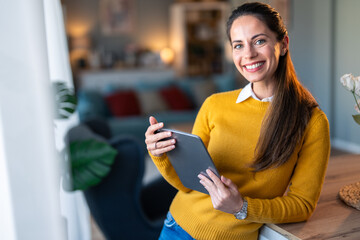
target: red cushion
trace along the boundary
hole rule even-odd
[[[138,99],[135,92],[131,90],[126,90],[128,91],[119,91],[105,97],[107,103],[111,112],[114,116],[123,116],[136,115],[140,115],[141,111]]]
[[[192,105],[190,100],[187,97],[178,87],[174,86],[169,86],[171,87],[164,88],[159,91],[161,95],[167,103],[171,110],[185,110],[192,109]]]

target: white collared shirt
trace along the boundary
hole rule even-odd
[[[252,89],[252,83],[249,83],[243,88],[238,97],[236,103],[240,103],[244,101],[250,97],[254,98],[256,100],[263,102],[271,102],[273,98],[273,96],[268,97],[261,100],[256,96]]]

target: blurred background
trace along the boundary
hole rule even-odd
[[[233,66],[230,46],[225,31],[226,20],[234,7],[249,1],[241,0],[55,0],[49,1],[37,0],[32,4],[19,0],[0,2],[0,29],[4,32],[1,49],[0,128],[0,196],[0,212],[4,213],[0,220],[0,239],[111,239],[118,234],[137,227],[139,236],[150,236],[146,238],[119,237],[114,239],[155,239],[174,192],[162,179],[148,157],[144,141],[149,116],[154,116],[168,127],[190,132],[198,110],[205,99],[214,93],[238,89],[248,84]],[[360,139],[359,128],[350,116],[355,114],[353,97],[339,82],[340,77],[348,72],[359,76],[359,59],[360,45],[356,43],[360,33],[358,26],[360,2],[356,0],[263,0],[280,12],[288,28],[290,40],[290,52],[299,78],[313,94],[328,117],[330,124],[332,147],[345,152],[360,153]],[[80,131],[74,135],[91,136],[110,144],[116,151],[115,163],[99,185],[82,191],[64,192],[61,186],[59,195],[59,180],[70,174],[71,170],[60,170],[54,149],[61,150],[65,148],[69,129],[77,126],[90,128],[91,134]],[[53,120],[50,90],[46,88],[50,78],[51,82],[63,79],[77,98],[76,111],[66,120]],[[136,166],[115,165],[120,162],[138,162]],[[115,178],[119,176],[135,177],[132,181]],[[137,156],[130,156],[128,148]],[[152,197],[159,196],[164,202]]]
[[[78,0],[74,1],[62,0],[65,16],[66,29],[75,84],[78,90],[89,87],[95,87],[102,91],[110,91],[128,84],[128,81],[142,83],[152,78],[152,74],[179,80],[193,81],[200,78],[212,78],[216,75],[232,74],[236,79],[236,87],[246,84],[237,74],[232,63],[231,54],[225,33],[225,22],[232,8],[246,1],[239,0],[225,1],[155,0],[151,1],[141,0]],[[306,1],[294,0],[268,0],[263,2],[271,4],[281,13],[289,30],[291,51],[296,70],[301,80],[316,97],[330,121],[332,137],[338,145],[355,150],[360,139],[356,126],[349,115],[353,114],[352,97],[338,84],[340,76],[347,73],[359,74],[359,63],[355,55],[358,49],[350,41],[359,35],[356,25],[357,18],[355,13],[359,8],[357,1],[346,1],[342,2],[333,0]],[[133,75],[132,79],[121,76]]]

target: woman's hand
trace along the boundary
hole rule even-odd
[[[162,139],[171,137],[171,132],[167,131],[154,134],[156,133],[154,132],[160,129],[165,125],[162,123],[158,123],[156,119],[155,118],[151,116],[149,119],[150,125],[147,130],[145,134],[145,142],[147,146],[147,148],[153,156],[160,156],[164,153],[170,151],[175,148],[175,139],[165,140],[166,141],[161,141]]]
[[[202,174],[199,174],[200,182],[205,188],[209,192],[214,208],[221,211],[228,213],[235,214],[233,213],[239,212],[242,207],[243,203],[243,199],[240,194],[236,185],[229,179],[222,176],[220,180],[217,175],[215,175],[209,168],[205,171],[212,180],[212,181]]]

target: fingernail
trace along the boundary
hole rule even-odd
[[[159,127],[162,127],[163,126],[163,122],[160,122],[159,125]]]
[[[171,143],[175,143],[175,142],[174,138],[172,141],[171,139]]]

